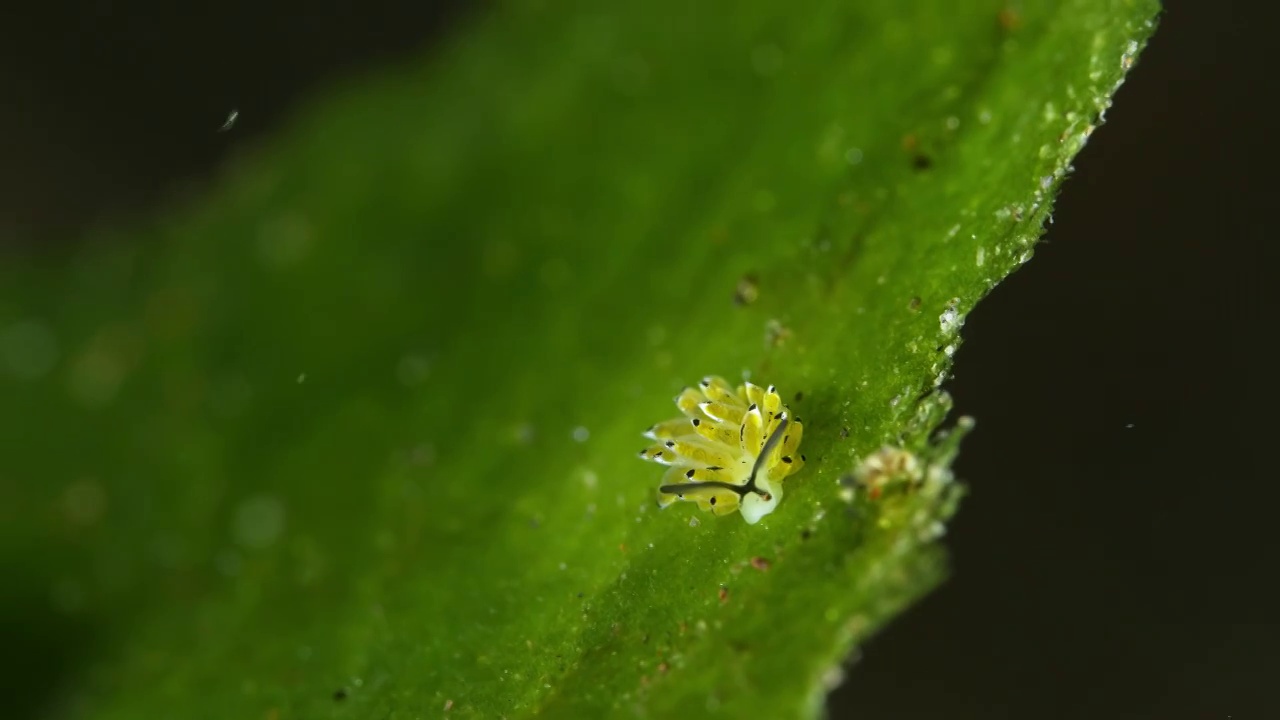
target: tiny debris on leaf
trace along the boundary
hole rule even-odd
[[[741,277],[736,286],[733,299],[736,306],[746,306],[755,302],[758,298],[759,293],[758,278],[754,273],[747,273]]]

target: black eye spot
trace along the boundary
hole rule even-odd
[[[771,494],[767,493],[762,496],[764,501],[768,502],[772,500],[772,498]]]
[[[709,501],[709,504],[713,506],[716,505],[717,500],[715,496],[712,496]]]
[[[695,428],[696,427],[700,426],[701,422],[699,418],[693,418],[692,420],[692,424]]]
[[[785,456],[781,458],[782,462],[786,463],[787,464],[791,464],[793,461],[791,457],[789,456]]]
[[[757,410],[757,404],[753,403],[749,406],[749,411],[753,411]]]
[[[709,466],[707,469],[711,471],[718,471],[723,469],[722,467],[718,466]]]
[[[664,445],[668,448],[674,448],[674,441],[667,441]]]
[[[691,469],[686,472],[686,477],[689,478],[693,478],[695,473],[695,469]]]
[[[807,461],[807,460],[804,454],[802,454],[801,457],[802,461]]]

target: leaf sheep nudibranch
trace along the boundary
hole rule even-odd
[[[640,458],[669,466],[659,489],[659,503],[663,508],[678,500],[694,501],[702,509],[721,516],[739,510],[750,525],[773,511],[782,498],[782,480],[803,467],[805,457],[797,453],[804,428],[783,403],[774,386],[763,389],[748,382],[734,390],[724,379],[712,376],[703,379],[697,388],[686,388],[674,400],[684,416],[655,424],[644,435],[659,443],[640,451]]]

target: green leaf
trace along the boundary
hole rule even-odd
[[[15,440],[4,467],[3,559],[14,588],[5,616],[38,629],[20,646],[70,668],[66,712],[91,718],[552,717],[814,716],[849,651],[945,574],[937,537],[959,494],[945,469],[956,442],[929,444],[949,405],[942,392],[965,313],[997,282],[1030,257],[1058,187],[1153,27],[1155,0],[874,2],[509,4],[478,19],[433,59],[337,88],[196,204],[134,233],[109,235],[53,262],[9,262],[0,274],[2,432]],[[806,468],[788,480],[781,505],[758,524],[653,503],[662,470],[636,459],[645,427],[676,414],[670,398],[708,373],[776,385],[805,425]],[[839,481],[885,443],[906,448],[932,469],[927,480],[872,489]]]

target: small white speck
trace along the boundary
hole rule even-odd
[[[844,157],[846,162],[850,165],[857,165],[862,162],[864,155],[863,151],[859,148],[853,147],[846,150]]]
[[[300,373],[297,379],[297,383],[300,384],[304,383],[306,379],[306,373]]]
[[[567,569],[567,564],[563,562],[560,562],[558,566],[559,570],[563,571]]]
[[[598,477],[595,472],[588,470],[584,470],[582,477],[582,481],[585,487],[589,489],[594,489],[598,484]]]
[[[688,523],[690,527],[696,527],[700,525],[699,519],[695,516],[690,518],[689,523]]]
[[[947,130],[954,130],[959,127],[960,121],[958,117],[954,116],[951,116],[946,119],[945,123]]]
[[[238,119],[239,115],[238,109],[232,109],[229,113],[221,127],[220,127],[218,132],[227,132],[232,128]]]
[[[978,247],[976,254],[976,265],[981,268],[985,263],[985,247]]]
[[[584,443],[590,438],[590,432],[585,426],[578,426],[573,429],[572,434],[574,441],[580,443]]]
[[[1126,429],[1131,429],[1135,427],[1135,423],[1127,423],[1125,426]]]
[[[939,317],[940,327],[942,333],[947,334],[953,334],[958,331],[960,326],[963,325],[963,320],[959,314],[956,306],[959,302],[959,298],[954,298],[948,304]]]

